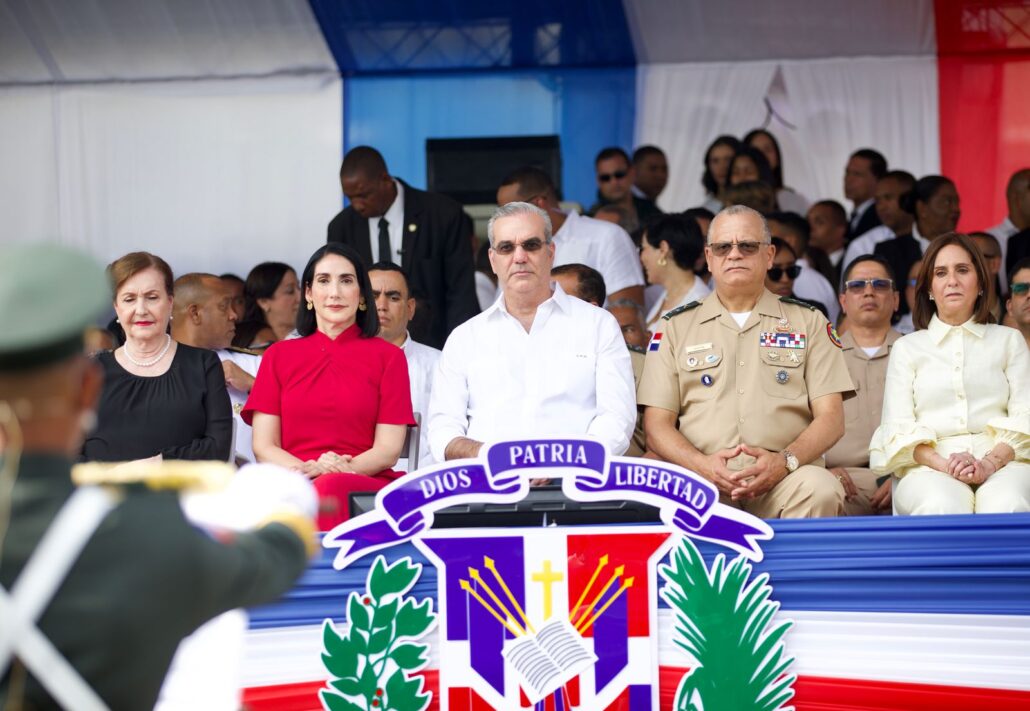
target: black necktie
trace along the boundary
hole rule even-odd
[[[378,236],[379,252],[378,258],[380,262],[393,263],[391,252],[389,232],[388,229],[389,223],[384,217],[379,220],[378,226],[379,232]]]

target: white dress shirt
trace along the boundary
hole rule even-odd
[[[653,323],[670,311],[695,301],[699,301],[709,294],[711,290],[700,277],[695,277],[694,283],[690,290],[686,293],[680,301],[669,309],[662,311],[661,308],[666,296],[666,290],[662,288],[658,297],[648,312],[646,320],[646,325],[650,328]]]
[[[498,288],[488,275],[482,272],[477,270],[474,275],[478,303],[481,311],[489,307],[496,299],[498,295]]]
[[[239,414],[245,404],[249,394],[227,385],[227,391],[230,397],[235,425],[235,434],[234,449],[235,455],[249,462],[256,462],[252,447],[252,428],[242,420]],[[261,356],[257,354],[252,354],[229,350],[217,350],[216,353],[221,361],[230,361],[234,363],[249,375],[256,377],[261,361]]]
[[[828,318],[831,323],[836,324],[840,309],[836,291],[827,279],[810,265],[804,257],[800,257],[795,261],[803,268],[794,283],[794,294],[801,298],[818,301],[826,306],[828,314]]]
[[[867,254],[873,254],[876,245],[895,237],[895,233],[887,226],[881,224],[869,230],[851,241],[846,248],[843,260],[840,264],[842,277],[844,269],[857,257]],[[901,283],[907,275],[896,275],[898,282],[898,287],[903,288]]]
[[[388,230],[392,255],[389,260],[397,264],[401,264],[401,255],[404,227],[404,187],[399,181],[393,180],[398,192],[395,199],[385,214],[381,216],[369,218],[369,232],[372,260],[373,264],[384,260],[379,253],[379,220],[385,218],[388,223]]]
[[[808,198],[789,187],[783,187],[778,190],[776,194],[776,198],[779,209],[784,212],[793,212],[805,218],[811,203]]]
[[[1006,264],[1008,240],[1019,231],[1008,216],[1001,223],[987,230],[986,231],[997,239],[1000,247],[1001,263],[1001,267],[998,275],[1002,292],[1007,292],[1007,271]]]
[[[609,312],[565,294],[558,284],[552,284],[553,295],[538,307],[529,332],[507,311],[503,295],[488,309],[457,327],[447,340],[435,374],[430,401],[428,426],[431,451],[437,461],[443,461],[446,447],[454,438],[465,437],[482,442],[519,438],[592,435],[603,441],[614,455],[627,450],[636,420],[636,400],[631,360],[617,322]]]
[[[894,471],[900,475],[920,467],[913,459],[917,444],[931,444],[944,458],[955,452],[968,451],[980,459],[999,442],[1007,443],[1016,452],[1016,461],[1030,462],[1030,354],[1020,333],[1012,328],[969,321],[960,326],[949,326],[934,315],[927,328],[907,335],[895,342],[888,367],[881,424],[874,434],[870,447],[871,467],[880,472]]]
[[[627,232],[615,224],[570,212],[561,228],[552,238],[556,247],[554,266],[576,263],[580,263],[593,268],[603,276],[607,293],[612,294],[628,287],[643,286],[644,280],[638,252]]]
[[[875,204],[875,198],[870,198],[860,204],[855,206],[853,215],[849,222],[851,230],[854,230],[863,217],[866,211],[873,208]]]
[[[429,446],[428,431],[426,425],[433,378],[437,363],[441,355],[441,351],[432,347],[412,340],[410,334],[401,346],[407,360],[413,411],[421,416],[419,459],[417,466],[421,467],[434,462]],[[415,466],[410,463],[408,471],[414,470]]]

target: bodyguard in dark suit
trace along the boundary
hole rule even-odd
[[[416,314],[429,312],[429,324],[412,324],[413,338],[440,349],[452,330],[478,312],[470,237],[465,231],[462,208],[458,203],[444,196],[418,190],[389,175],[384,159],[373,147],[361,146],[346,153],[340,172],[341,186],[351,204],[334,217],[328,226],[328,241],[339,241],[353,246],[369,266],[380,261],[398,263],[407,275],[414,294],[427,302],[429,309],[419,309]]]
[[[176,487],[189,469],[204,480],[225,463],[125,464],[120,472],[143,483],[75,487],[71,465],[100,394],[102,371],[83,354],[83,331],[111,302],[110,288],[103,270],[85,255],[57,246],[0,247],[0,509],[10,516],[0,534],[0,641],[13,632],[13,660],[7,644],[0,644],[0,708],[51,709],[152,709],[178,643],[209,619],[234,608],[271,601],[286,591],[306,568],[306,551],[314,548],[313,513],[316,501],[309,483],[292,473],[276,470],[300,491],[272,502],[274,511],[262,526],[223,543],[195,528],[184,516]],[[224,478],[246,476],[220,471]]]
[[[873,149],[865,148],[855,152],[850,156],[845,170],[844,185],[845,197],[854,203],[854,208],[849,220],[849,240],[859,236],[881,224],[875,205],[874,197],[877,181],[886,175],[888,168],[886,160],[883,155]]]

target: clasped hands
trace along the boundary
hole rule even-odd
[[[997,471],[997,467],[994,461],[987,457],[977,459],[969,452],[958,452],[950,455],[946,459],[940,455],[939,470],[966,484],[982,484],[986,479]]]
[[[312,479],[325,474],[337,472],[355,473],[352,463],[353,457],[349,455],[342,455],[331,452],[325,452],[316,460],[301,461],[294,469]]]
[[[786,461],[783,454],[744,444],[740,444],[704,457],[705,468],[702,472],[722,493],[729,496],[734,500],[750,500],[767,493],[787,475]],[[738,471],[730,471],[728,461],[743,453],[755,459],[754,463]]]

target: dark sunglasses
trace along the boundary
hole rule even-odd
[[[492,247],[495,253],[502,255],[510,255],[514,253],[517,247],[521,247],[525,252],[537,252],[547,243],[539,238],[531,238],[519,243],[515,243],[510,241],[499,242]]]
[[[608,174],[598,174],[597,177],[600,182],[605,183],[609,182],[612,178],[620,180],[624,178],[628,175],[628,171],[624,170],[617,170],[612,173]]]
[[[728,256],[736,246],[743,256],[752,256],[758,253],[760,249],[763,245],[768,243],[753,241],[742,241],[738,242],[725,242],[711,243],[708,245],[711,251],[715,256],[720,258]]]
[[[1011,295],[1024,295],[1030,292],[1030,282],[1018,282],[1010,284]]]
[[[874,292],[884,293],[893,290],[893,281],[890,279],[873,278],[863,280],[859,279],[846,281],[844,285],[846,291],[853,294],[863,293],[867,286],[871,286]]]
[[[767,270],[767,274],[770,279],[775,282],[779,282],[785,273],[790,280],[795,280],[801,272],[802,266],[796,264],[786,268],[774,267]]]

